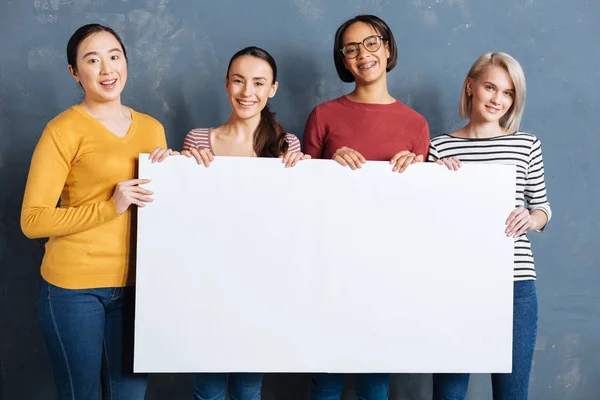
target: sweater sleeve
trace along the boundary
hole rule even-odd
[[[429,129],[427,121],[423,119],[423,125],[420,130],[418,144],[414,151],[415,154],[419,155],[423,155],[425,161],[428,159],[428,154],[430,146],[430,140]]]
[[[540,210],[547,214],[548,220],[549,222],[552,214],[550,204],[548,203],[544,175],[543,159],[540,141],[537,138],[533,141],[531,150],[527,174],[526,183],[524,191],[524,196],[527,202],[529,211]]]
[[[34,151],[24,195],[21,214],[21,229],[28,238],[38,238],[69,235],[91,229],[119,216],[116,206],[112,198],[108,200],[76,207],[56,207],[58,203],[70,170],[73,154],[69,154],[62,142],[58,133],[52,128],[48,126],[44,131]]]
[[[324,150],[324,135],[318,121],[318,115],[317,117],[318,108],[316,108],[310,113],[305,127],[303,139],[303,144],[304,152],[309,155],[314,159],[319,159],[323,158]]]

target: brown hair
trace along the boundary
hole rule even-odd
[[[284,128],[275,120],[275,114],[270,110],[269,103],[261,111],[261,119],[254,133],[254,139],[253,148],[258,157],[278,157],[287,152],[289,144],[286,139],[286,134]],[[276,83],[277,71],[277,67],[274,58],[266,51],[260,48],[254,46],[250,46],[239,51],[233,55],[228,65],[226,78],[228,79],[231,66],[234,60],[242,56],[250,56],[258,58],[267,62],[271,67],[273,74],[272,84]]]

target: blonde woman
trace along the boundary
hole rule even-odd
[[[485,53],[478,58],[470,70],[464,82],[459,105],[460,117],[470,120],[466,126],[455,132],[432,139],[428,160],[444,164],[450,169],[458,170],[462,163],[492,163],[516,165],[516,208],[507,216],[505,234],[514,238],[514,281],[513,351],[512,374],[492,374],[493,400],[520,400],[528,398],[528,387],[537,330],[537,299],[535,285],[536,276],[533,256],[527,232],[540,231],[545,227],[551,216],[551,209],[547,199],[541,145],[537,136],[518,131],[525,103],[526,87],[523,71],[519,63],[507,53]],[[469,374],[434,374],[434,400],[455,400],[466,399],[469,378]]]

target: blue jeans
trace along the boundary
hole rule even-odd
[[[259,400],[261,395],[263,373],[234,373],[228,374],[222,373],[198,373],[194,375],[194,400],[225,400],[225,390],[228,389],[230,400]],[[229,374],[229,382],[228,384],[227,380]]]
[[[356,394],[359,400],[387,400],[389,395],[389,386],[390,374],[356,374],[356,384],[355,388]],[[310,400],[340,400],[343,391],[344,379],[344,374],[315,374],[312,379],[313,385]]]
[[[147,374],[133,374],[134,288],[63,289],[42,280],[39,298],[38,316],[40,325],[49,353],[59,400],[98,400],[101,382],[103,400],[144,400],[147,378]]]
[[[513,348],[512,373],[506,374],[492,374],[492,388],[494,400],[527,400],[529,381],[535,345],[537,330],[537,322],[538,310],[535,281],[529,280],[527,281],[519,281],[514,283],[513,330]],[[469,374],[433,374],[433,400],[462,400],[466,399],[469,380]]]

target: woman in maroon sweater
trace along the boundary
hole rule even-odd
[[[334,61],[340,79],[345,82],[355,82],[355,88],[351,93],[319,105],[311,112],[305,128],[303,143],[305,152],[314,158],[332,159],[344,166],[356,169],[369,160],[390,162],[393,171],[403,172],[411,163],[423,161],[427,154],[429,146],[429,129],[424,117],[390,95],[387,88],[386,73],[393,69],[397,61],[397,48],[392,32],[386,23],[376,16],[360,15],[343,23],[336,32],[334,47]],[[356,391],[359,400],[388,400],[389,374],[359,374],[356,380]],[[343,389],[343,374],[315,374],[311,400],[339,400]]]
[[[343,165],[353,169],[360,168],[367,160],[388,161],[393,165],[393,170],[403,172],[409,164],[423,160],[427,155],[429,143],[429,130],[425,118],[418,113],[390,95],[387,86],[387,73],[395,67],[397,60],[397,48],[392,32],[385,22],[376,16],[368,15],[360,15],[342,24],[336,33],[334,47],[334,62],[340,79],[345,82],[355,82],[355,88],[351,93],[319,105],[312,111],[306,124],[303,141],[305,152],[313,158],[333,159]]]

